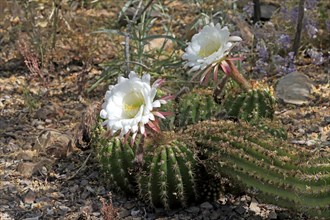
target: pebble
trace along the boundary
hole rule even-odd
[[[130,214],[132,215],[130,216],[136,217],[140,214],[140,210],[138,209],[132,209]]]
[[[258,205],[258,204],[255,199],[252,199],[252,201],[249,207],[251,211],[256,212],[254,213],[259,214],[261,210],[259,206]]]
[[[70,208],[64,205],[60,205],[59,208],[61,210],[64,212],[67,212],[71,210]]]
[[[124,218],[130,215],[130,211],[125,209],[123,209],[123,210],[119,212],[119,216],[120,220],[122,218]]]
[[[99,212],[93,212],[92,215],[96,217],[98,217],[102,214]]]
[[[72,193],[75,193],[79,188],[79,187],[76,183],[74,186],[70,187],[69,191]]]
[[[192,206],[184,210],[190,213],[197,213],[201,210],[198,208],[200,207]]]
[[[54,210],[51,208],[47,208],[47,215],[53,215],[54,214]]]
[[[271,211],[268,216],[268,219],[271,219],[269,220],[273,219],[277,219],[277,213],[275,211]]]
[[[241,205],[236,208],[235,209],[235,210],[238,214],[243,215],[245,213],[246,213],[247,210],[246,209],[244,206]]]
[[[36,128],[39,130],[44,130],[45,127],[42,125],[38,125]]]
[[[81,187],[82,186],[85,186],[89,183],[88,180],[84,179],[80,182]]]
[[[31,204],[35,202],[36,196],[35,192],[33,192],[33,191],[29,189],[25,195],[24,194],[23,202],[27,204]]]
[[[205,202],[203,203],[199,206],[203,209],[213,209],[212,203],[211,205],[209,202]]]
[[[219,219],[219,218],[222,214],[223,213],[219,210],[215,210],[217,211],[212,212],[210,216],[210,218],[211,220],[215,220]]]

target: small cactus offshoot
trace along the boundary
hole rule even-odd
[[[275,109],[275,99],[270,89],[266,87],[256,87],[258,88],[253,88],[245,92],[233,95],[229,94],[226,98],[223,106],[226,111],[228,116],[240,119],[247,121],[258,120],[261,118],[267,118],[272,119],[274,114]]]
[[[214,115],[218,108],[216,103],[214,101],[212,95],[212,91],[207,89],[196,89],[191,92],[182,96],[179,100],[179,104],[176,111],[175,125],[178,127],[184,127],[188,125],[196,123],[203,120],[209,119]]]
[[[196,160],[187,143],[180,141],[173,139],[159,145],[156,144],[148,146],[144,156],[145,163],[141,171],[138,175],[138,185],[140,197],[147,201],[152,207],[163,207],[167,209],[180,206],[185,206],[196,198],[195,173]]]

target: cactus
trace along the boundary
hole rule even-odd
[[[220,194],[224,191],[224,188],[222,184],[223,182],[221,178],[215,176],[208,173],[203,165],[199,164],[196,174],[196,181],[197,189],[199,200],[206,201],[216,201],[220,198]]]
[[[255,121],[250,121],[249,123],[253,126],[260,130],[265,131],[263,132],[268,133],[277,138],[284,139],[282,140],[287,140],[288,138],[288,136],[287,131],[286,131],[281,123],[275,120],[271,120],[264,118],[266,119]]]
[[[114,137],[109,140],[105,140],[104,138],[99,138],[99,145],[98,149],[99,153],[99,159],[101,163],[104,172],[107,178],[109,178],[109,182],[113,188],[120,190],[124,192],[129,195],[135,194],[136,188],[136,184],[134,172],[134,162],[135,156],[134,149],[130,145],[128,140],[127,143],[123,143],[118,137]]]
[[[195,171],[196,161],[194,155],[188,147],[190,145],[172,138],[175,140],[169,140],[157,146],[152,145],[147,148],[144,158],[145,162],[142,170],[137,179],[140,197],[149,202],[150,205],[154,207],[164,207],[167,209],[180,206],[186,206],[191,201],[195,200],[196,196]]]
[[[184,127],[190,124],[193,124],[203,120],[209,119],[216,114],[217,105],[214,101],[212,95],[212,91],[205,89],[196,89],[188,94],[184,94],[181,98],[180,96],[179,104],[176,111],[176,115],[175,122],[177,127]]]
[[[253,189],[258,192],[256,196],[265,201],[298,211],[304,212],[308,215],[328,218],[330,215],[330,173],[329,152],[323,152],[323,154],[312,154],[303,148],[290,145],[288,143],[246,123],[242,123],[238,124],[231,121],[205,121],[189,127],[185,132],[195,138],[197,149],[206,159],[201,162],[205,166],[209,173],[218,176],[226,176],[239,186],[245,189]]]
[[[238,118],[247,121],[257,120],[261,118],[268,118],[272,119],[274,114],[275,100],[274,96],[273,96],[271,91],[268,87],[262,86],[254,86],[253,88],[245,92],[243,92],[237,95],[228,94],[223,105],[223,106],[226,111],[228,116]]]

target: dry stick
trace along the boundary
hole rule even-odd
[[[69,180],[74,178],[82,169],[86,166],[87,162],[89,159],[92,153],[91,152],[80,167],[74,174],[64,180]]]
[[[247,91],[251,89],[252,86],[251,85],[239,72],[238,70],[231,60],[227,60],[227,64],[228,63],[231,70],[230,74],[230,78],[231,77],[238,83],[239,83],[242,88]]]
[[[56,2],[58,1],[54,0],[53,2],[54,12],[53,17],[54,15],[53,19],[52,30],[52,49],[54,49],[56,45],[56,37],[57,27],[58,19],[59,5],[57,4],[61,4]]]
[[[299,5],[298,17],[296,31],[294,41],[292,48],[293,53],[294,51],[294,55],[295,57],[297,56],[300,44],[301,35],[303,23],[304,13],[304,6],[305,0],[300,0]]]
[[[253,0],[254,5],[254,9],[253,22],[254,24],[258,22],[259,21],[260,21],[261,16],[260,1],[258,0]]]
[[[125,34],[125,54],[126,72],[126,78],[130,72],[129,62],[130,63],[131,63],[130,58],[130,48],[129,44],[132,26],[132,24],[135,24],[136,22],[142,14],[146,11],[148,7],[152,4],[153,0],[150,0],[140,13],[138,13],[140,9],[142,4],[142,0],[139,3],[138,7],[135,12],[133,17],[132,20],[128,20],[127,27],[127,31]]]

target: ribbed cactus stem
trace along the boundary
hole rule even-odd
[[[108,182],[112,188],[118,189],[128,194],[135,194],[135,178],[132,172],[134,168],[134,163],[133,163],[135,155],[134,150],[129,143],[123,143],[121,139],[115,137],[108,140],[100,138],[99,143],[98,149],[99,153],[99,159],[102,165],[102,167],[106,175],[106,178],[110,178]]]
[[[169,140],[169,142],[158,145],[151,145],[147,147],[145,157],[145,164],[142,171],[138,175],[138,185],[140,197],[147,200],[152,207],[162,207],[169,209],[178,206],[186,206],[189,201],[194,200],[196,196],[195,173],[196,160],[192,152],[187,147],[185,143],[179,141],[175,140]]]
[[[218,176],[226,176],[239,186],[245,189],[252,189],[257,192],[256,196],[265,201],[302,212],[311,216],[330,217],[330,171],[329,152],[324,152],[323,155],[314,155],[305,149],[288,144],[287,142],[246,123],[242,123],[238,124],[231,121],[205,121],[189,127],[185,132],[195,137],[197,149],[205,159],[202,162],[209,173]]]
[[[236,67],[233,62],[234,61],[228,60],[226,60],[231,70],[230,74],[230,78],[231,76],[233,80],[234,80],[239,84],[240,84],[242,88],[246,91],[249,91],[252,87],[250,83],[241,75]]]

